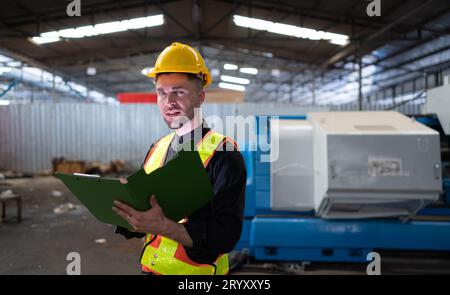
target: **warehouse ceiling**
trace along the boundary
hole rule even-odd
[[[355,70],[355,64],[361,62],[362,66],[377,65],[380,72],[396,64],[387,58],[400,57],[406,52],[427,43],[449,35],[450,17],[450,0],[381,1],[381,16],[368,17],[366,9],[370,1],[356,0],[281,1],[257,0],[244,1],[192,0],[170,1],[133,0],[123,1],[81,0],[81,16],[68,17],[66,10],[69,1],[45,0],[37,1],[7,0],[2,2],[0,14],[0,48],[31,65],[38,65],[58,74],[113,96],[120,92],[152,91],[152,83],[141,72],[143,68],[153,65],[158,53],[173,41],[187,42],[200,50],[214,76],[213,87],[217,87],[220,75],[225,74],[249,79],[251,83],[247,86],[246,95],[248,101],[288,100],[302,102],[302,97],[310,97],[304,93],[332,81],[339,80]],[[164,16],[164,25],[82,38],[64,38],[60,41],[40,45],[30,42],[30,38],[38,36],[42,33],[160,14]],[[347,45],[333,44],[326,40],[315,40],[299,38],[240,27],[233,22],[234,14],[350,36]],[[258,68],[258,75],[226,71],[222,66],[226,63]],[[87,67],[95,67],[96,75],[87,75]],[[450,60],[439,60],[439,65]]]

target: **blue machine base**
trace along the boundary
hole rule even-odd
[[[407,250],[450,251],[450,221],[413,221],[405,223],[395,220],[348,220],[344,221],[324,220],[319,218],[267,217],[255,217],[247,227],[245,231],[250,231],[248,240],[242,241],[238,248],[246,248],[246,243],[251,250],[250,255],[259,260],[294,261],[324,261],[347,262],[366,262],[367,254],[375,250]]]

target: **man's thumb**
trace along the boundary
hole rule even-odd
[[[156,206],[158,206],[158,205],[155,195],[152,195],[150,199],[150,204],[152,208]]]

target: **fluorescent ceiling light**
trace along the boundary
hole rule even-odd
[[[281,71],[278,69],[272,69],[271,71],[271,75],[277,77],[279,77],[281,75]]]
[[[254,68],[240,68],[240,70],[239,71],[243,73],[255,75],[258,73],[258,69]]]
[[[342,39],[333,39],[329,40],[330,43],[343,46],[347,44],[348,42],[348,40]]]
[[[128,30],[127,24],[123,22],[117,21],[113,22],[110,22],[106,23],[98,24],[94,26],[94,31],[96,35],[113,33],[116,32],[124,31]]]
[[[149,74],[152,68],[147,67],[143,69],[142,69],[141,73],[146,76]]]
[[[6,63],[7,66],[15,68],[13,67],[19,67],[23,64],[21,62],[17,61],[13,61]]]
[[[327,32],[323,31],[319,31],[312,29],[291,25],[280,23],[268,21],[260,19],[252,18],[236,15],[234,15],[233,18],[235,25],[247,28],[258,30],[266,31],[274,33],[279,34],[300,38],[314,40],[326,40],[333,44],[342,45],[347,44],[349,39],[347,35],[340,34]]]
[[[5,106],[10,104],[10,101],[6,100],[0,100],[0,106]]]
[[[54,77],[54,75],[53,74],[46,71],[42,71],[41,77],[42,79],[42,81],[46,82],[53,83]]]
[[[117,105],[119,105],[119,103],[116,99],[112,97],[107,97],[109,98],[106,98],[107,103]]]
[[[23,67],[22,70],[26,73],[36,77],[41,78],[42,74],[42,70],[40,68],[32,67]]]
[[[131,19],[127,21],[127,28],[130,29],[140,29],[149,26],[149,24],[156,25],[162,25],[164,22],[163,15],[155,15],[157,16],[144,17]]]
[[[89,97],[100,102],[104,102],[103,99],[104,101],[105,95],[104,94],[97,91],[90,91],[89,93]]]
[[[61,40],[60,38],[56,37],[33,37],[28,40],[30,40],[34,43],[39,45],[42,44],[56,42]]]
[[[64,82],[62,77],[58,76],[59,75],[54,75],[54,79],[56,84],[59,84]]]
[[[214,69],[211,69],[210,74],[211,72],[211,76],[215,77],[220,75],[220,70],[216,68],[212,68]]]
[[[5,72],[10,72],[12,69],[9,67],[0,67],[0,74],[7,73]]]
[[[71,38],[81,38],[85,36],[83,31],[71,28],[72,29],[67,29],[61,30],[57,32],[58,36],[56,37]]]
[[[69,87],[78,92],[83,94],[84,95],[86,94],[87,90],[88,89],[84,86],[74,82],[70,82],[68,83]]]
[[[233,90],[240,91],[245,91],[245,86],[233,84],[222,82],[221,82],[217,85],[221,88]]]
[[[243,78],[234,77],[232,76],[223,75],[220,77],[222,81],[227,82],[240,84],[244,84],[245,85],[250,83],[250,80]]]
[[[34,37],[29,40],[37,44],[41,44],[60,41],[63,38],[81,38],[104,34],[107,34],[124,31],[144,28],[162,25],[164,22],[164,16],[161,14],[152,16],[136,18],[119,21],[110,22],[87,26],[83,26],[75,28],[71,28],[43,33],[39,36]]]
[[[9,62],[14,60],[6,56],[2,55],[0,55],[0,62]]]
[[[76,28],[76,32],[77,30],[78,34],[83,35],[83,37],[88,37],[92,36],[97,35],[97,33],[94,28],[94,26],[90,25],[88,26],[84,26]]]
[[[96,75],[96,68],[91,66],[89,66],[86,71],[87,75],[92,76]]]
[[[59,41],[61,40],[60,37],[59,33],[56,31],[51,31],[50,32],[42,33],[40,36],[34,37],[28,40],[30,40],[34,43],[39,45],[40,44],[50,43]],[[65,31],[67,30],[62,30]]]
[[[60,37],[60,33],[57,32],[59,31],[52,31],[44,33],[43,34],[42,32],[40,36],[46,38],[56,38]]]
[[[225,64],[224,65],[224,69],[227,70],[237,70],[238,68],[238,66],[233,64],[227,64],[229,63]]]

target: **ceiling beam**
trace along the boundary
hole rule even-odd
[[[174,2],[179,2],[183,0],[157,0],[159,1],[151,0],[131,0],[123,1],[122,5],[122,9],[119,9],[114,1],[109,0],[90,4],[82,2],[82,15],[78,18],[88,18],[89,20],[96,15],[99,10],[103,13],[114,12],[134,9],[137,8],[142,8],[146,6],[150,3],[150,5],[159,4],[159,5]],[[2,21],[12,27],[36,24],[36,17],[38,17],[41,22],[47,22],[63,20],[68,18],[66,11],[67,2],[63,1],[61,7],[38,11],[34,11],[32,15],[28,13],[6,17],[2,17]]]
[[[323,70],[357,51],[361,51],[364,47],[365,52],[374,50],[374,46],[371,46],[370,49],[364,46],[365,43],[371,41],[380,36],[401,22],[417,13],[430,4],[434,0],[427,0],[427,1],[418,6],[411,10],[407,13],[396,19],[382,28],[377,31],[372,33],[365,37],[356,41],[353,41],[342,49],[329,58],[319,67]]]

